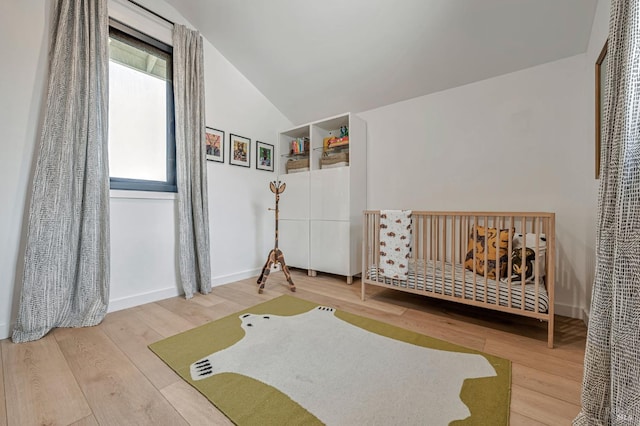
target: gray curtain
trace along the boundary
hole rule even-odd
[[[107,147],[108,87],[108,20],[106,0],[57,0],[54,7],[49,54],[49,77],[45,116],[33,183],[31,203],[29,209],[23,282],[19,311],[12,338],[15,343],[39,339],[54,327],[75,327],[95,325],[102,321],[107,310],[109,277],[109,180]]]
[[[603,124],[598,224],[596,246],[596,271],[588,331],[582,397],[582,411],[574,421],[574,425],[640,425],[640,96],[640,0],[612,0],[609,32],[606,89],[607,93]]]
[[[211,291],[207,185],[205,143],[205,113],[203,57],[203,40],[199,33],[188,29],[181,25],[176,24],[173,33],[173,56],[176,145],[177,168],[179,241],[178,250],[179,276],[186,298],[191,298],[196,291],[206,294]]]

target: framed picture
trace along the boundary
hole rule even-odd
[[[256,169],[268,171],[274,171],[274,147],[273,145],[258,141],[256,141]]]
[[[608,41],[606,41],[596,62],[595,71],[595,178],[599,180],[600,171],[601,138],[605,100],[606,100],[606,94],[605,87],[606,81],[607,59]]]
[[[234,134],[230,134],[229,143],[230,148],[229,163],[233,165],[241,166],[246,167],[250,167],[250,151],[251,139],[241,136]]]
[[[208,127],[206,127],[206,159],[212,161],[224,163],[224,139],[225,133],[224,131]]]

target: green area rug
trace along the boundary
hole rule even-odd
[[[238,425],[282,425],[335,424],[508,425],[512,365],[509,361],[390,325],[285,295],[150,345],[150,349]]]

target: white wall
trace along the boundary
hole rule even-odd
[[[235,69],[226,60],[210,43],[205,44],[205,68],[207,72],[206,92],[207,104],[207,125],[225,131],[225,164],[209,162],[208,174],[209,196],[209,207],[212,249],[212,263],[214,284],[223,284],[258,274],[274,244],[274,213],[266,209],[274,207],[275,199],[268,186],[268,181],[276,179],[275,173],[255,169],[256,149],[256,140],[276,146],[276,133],[293,125]],[[241,135],[251,139],[251,169],[229,165],[229,133]]]
[[[212,250],[213,284],[220,284],[257,274],[273,244],[273,216],[267,210],[274,200],[267,183],[276,174],[255,170],[255,140],[274,144],[277,130],[291,127],[291,123],[220,54],[211,43],[205,40],[206,125],[225,130],[227,139],[230,132],[252,138],[252,169],[208,162],[210,223]],[[0,2],[0,36],[9,42],[0,45],[0,54],[5,58],[0,77],[0,153],[0,236],[0,339],[8,337],[17,311],[22,267],[24,222],[35,152],[42,122],[47,70],[48,30],[52,3],[39,0]],[[178,294],[175,258],[175,197],[171,196],[112,191],[111,208],[111,236],[112,254],[110,311]],[[189,25],[176,11],[161,0],[141,2],[172,20]],[[121,8],[117,11],[136,23],[144,23],[144,19]]]
[[[595,80],[595,63],[608,37],[609,23],[609,16],[611,5],[611,0],[599,0],[598,2],[586,55],[588,77],[585,90],[588,96],[587,104],[588,106],[588,117],[594,117],[588,122],[594,124],[588,126],[587,140],[595,144],[595,94],[594,88]],[[585,292],[586,297],[585,304],[585,309],[588,316],[590,309],[593,283],[595,276],[595,255],[593,256],[590,274],[587,276]],[[592,179],[592,191],[596,200],[593,213],[594,217],[594,221],[597,221],[597,199],[600,180]],[[594,222],[593,245],[595,254],[595,226],[596,222]]]
[[[52,2],[43,2],[39,0],[0,1],[0,36],[4,42],[0,44],[0,57],[4,58],[0,79],[0,161],[0,254],[0,339],[9,336],[10,320],[15,314],[13,307],[17,306],[17,296],[14,291],[17,269],[21,272],[24,249],[21,239],[25,225],[23,221],[28,188],[31,183],[33,157],[39,138],[39,132],[43,119],[43,103],[47,64],[48,38],[46,34],[49,11]]]
[[[557,253],[556,307],[558,313],[581,318],[585,306],[587,283],[592,277],[594,249],[594,149],[588,128],[592,122],[587,103],[591,100],[585,89],[591,68],[586,66],[586,56],[583,54],[562,60],[361,113],[368,126],[368,207],[373,209],[392,208],[436,210],[517,211],[550,211],[556,213]]]

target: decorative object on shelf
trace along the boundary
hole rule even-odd
[[[328,151],[335,148],[348,146],[349,142],[349,137],[348,135],[341,137],[330,136],[323,139],[323,151]]]
[[[258,141],[256,141],[256,169],[268,171],[274,171],[274,147],[273,145]]]
[[[230,134],[230,138],[229,143],[230,148],[229,163],[233,165],[241,166],[246,167],[250,167],[250,151],[251,139],[241,136],[234,134]]]
[[[278,229],[279,217],[279,202],[280,194],[283,193],[286,188],[286,183],[281,183],[279,180],[270,182],[270,191],[275,194],[275,222],[275,241],[274,248],[270,252],[267,260],[257,281],[259,286],[258,293],[262,293],[269,274],[272,267],[279,265],[284,274],[292,292],[296,292],[296,288],[292,280],[282,252],[278,247],[279,233]]]
[[[607,63],[608,40],[606,41],[602,49],[596,62],[595,69],[595,152],[595,178],[599,180],[600,172],[601,137],[604,109],[604,104],[606,95],[605,91]]]
[[[291,141],[290,155],[309,155],[309,145],[310,145],[308,136],[302,138],[297,138]]]
[[[348,127],[346,126],[341,126],[340,129],[340,138],[348,137],[349,133]]]
[[[206,159],[212,161],[224,163],[224,141],[225,133],[224,131],[208,127],[206,127]]]

